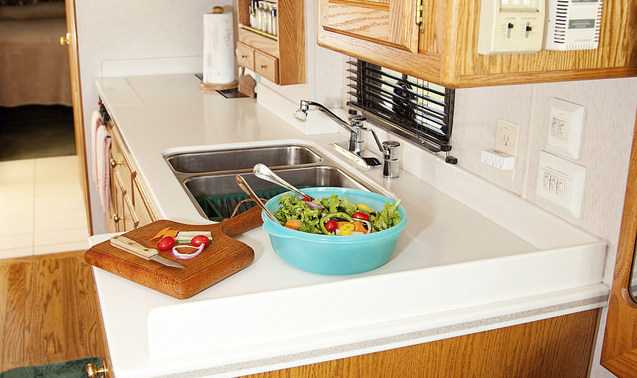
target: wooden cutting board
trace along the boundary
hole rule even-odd
[[[122,234],[146,247],[157,249],[157,239],[151,240],[158,232],[167,227],[182,231],[210,231],[213,241],[197,256],[191,259],[177,259],[168,251],[160,251],[159,255],[183,265],[185,269],[169,267],[157,262],[145,259],[111,246],[109,240],[98,244],[86,251],[84,257],[89,264],[168,295],[180,299],[188,298],[241,270],[251,264],[254,259],[254,250],[247,245],[232,238],[232,237],[262,225],[261,210],[257,205],[249,210],[222,222],[210,225],[191,225],[165,220],[160,220]]]

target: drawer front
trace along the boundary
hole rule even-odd
[[[249,69],[254,71],[254,56],[255,52],[254,49],[240,42],[237,42],[237,47],[236,52],[238,65]]]
[[[269,80],[275,83],[278,83],[278,59],[272,56],[266,54],[259,51],[255,51],[254,56],[255,63],[255,67],[254,71]]]

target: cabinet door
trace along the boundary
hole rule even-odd
[[[136,213],[135,214],[135,209],[132,203],[131,197],[132,193],[124,193],[122,200],[123,201],[124,227],[124,231],[130,231],[137,228],[139,225],[139,220]]]
[[[355,37],[413,52],[418,52],[418,36],[419,28],[417,22],[417,6],[421,0],[319,0],[320,19],[319,21],[325,30]]]
[[[113,195],[111,199],[112,205],[113,203],[114,213],[110,215],[115,223],[116,232],[122,232],[127,231],[126,228],[124,197],[126,193],[126,190],[123,183],[119,169],[116,168],[112,170],[113,176],[112,181],[112,191]]]
[[[142,188],[142,185],[139,180],[139,177],[136,176],[133,180],[133,203],[136,214],[139,220],[139,227],[150,223],[156,220],[155,212],[151,209],[152,207],[146,197]]]
[[[636,116],[631,157],[628,175],[622,220],[615,269],[607,318],[601,360],[601,364],[618,377],[634,377],[637,370],[637,305],[635,288],[637,277],[637,208],[637,116]]]

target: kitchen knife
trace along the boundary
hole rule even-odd
[[[142,258],[155,261],[170,267],[181,268],[185,268],[180,264],[159,256],[158,250],[150,248],[146,248],[137,242],[124,236],[119,235],[110,239],[110,244],[115,247],[118,248]]]

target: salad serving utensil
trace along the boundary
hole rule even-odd
[[[255,176],[262,179],[278,185],[296,193],[304,198],[306,197],[311,198],[311,197],[299,189],[295,187],[286,181],[276,174],[268,167],[264,164],[258,162],[253,168],[253,172]]]
[[[257,163],[253,168],[253,172],[255,176],[264,180],[278,185],[292,191],[300,196],[306,199],[309,206],[314,209],[323,209],[322,206],[315,202],[315,199],[286,181],[279,176],[263,163]]]
[[[276,219],[269,209],[268,210],[258,197],[244,178],[240,175],[235,175],[235,179],[240,188],[247,194],[255,201],[256,201],[258,206],[262,209],[271,220],[278,223]]]

